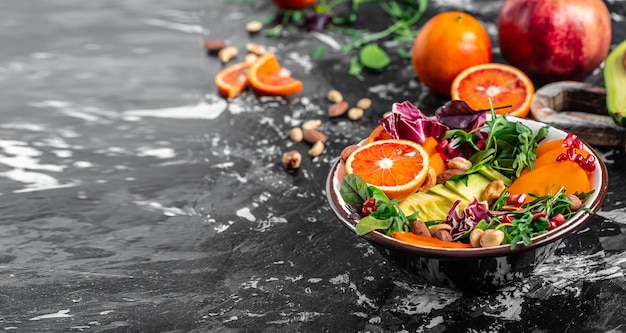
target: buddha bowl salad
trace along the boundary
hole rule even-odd
[[[534,132],[521,122],[496,114],[495,110],[473,110],[464,101],[451,101],[437,109],[434,117],[428,117],[408,101],[394,104],[391,114],[379,121],[387,140],[409,140],[425,146],[427,141],[435,142],[429,164],[428,176],[419,190],[405,198],[390,200],[383,190],[365,182],[357,173],[348,173],[340,182],[339,191],[350,213],[349,218],[356,221],[356,233],[362,235],[372,232],[379,232],[404,242],[423,246],[457,248],[489,247],[510,244],[510,248],[531,243],[532,238],[559,227],[580,210],[589,210],[582,205],[593,192],[590,179],[596,168],[595,158],[576,136],[570,133],[563,139],[544,142],[550,128],[547,124]],[[439,159],[443,161],[443,167],[433,167],[433,162]]]

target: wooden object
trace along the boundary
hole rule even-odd
[[[606,106],[606,98],[605,89],[585,82],[571,81],[559,81],[544,86],[536,91],[531,105],[530,116],[534,119],[558,127],[575,134],[589,144],[601,146],[621,146],[626,148],[626,129],[616,125],[608,113]]]

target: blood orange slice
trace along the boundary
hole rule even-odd
[[[251,66],[248,72],[248,79],[255,90],[263,94],[270,95],[288,95],[300,92],[303,88],[302,82],[293,78],[287,70],[281,67],[273,52],[267,52],[259,57]]]
[[[422,146],[412,141],[391,139],[389,140],[379,140],[368,143],[360,147],[351,154],[345,162],[346,172],[350,174],[357,174],[368,184],[376,186],[381,190],[391,199],[402,200],[419,189],[428,174],[429,156]]]
[[[249,86],[248,75],[248,71],[250,67],[250,64],[242,62],[242,63],[233,64],[223,69],[215,76],[214,80],[218,90],[224,97],[231,98],[235,97],[238,95]]]
[[[534,85],[527,75],[520,70],[510,65],[495,63],[488,63],[470,67],[458,74],[452,83],[451,92],[452,99],[464,101],[474,109],[490,109],[489,99],[490,97],[494,107],[511,105],[511,107],[495,110],[500,114],[507,114],[519,117],[525,117],[529,112],[534,92]]]

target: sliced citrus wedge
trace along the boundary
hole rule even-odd
[[[350,174],[357,174],[368,184],[376,186],[390,198],[400,200],[417,191],[424,181],[428,173],[429,161],[429,156],[422,146],[412,141],[390,139],[392,140],[378,140],[361,146],[350,155],[345,162],[346,172]]]
[[[267,52],[259,57],[251,66],[248,72],[248,79],[253,88],[260,93],[268,95],[290,95],[302,91],[303,87],[302,82],[293,78],[289,72],[280,66],[273,52]]]
[[[250,67],[249,63],[241,62],[243,63],[237,63],[224,68],[215,76],[214,80],[218,90],[224,97],[231,98],[238,96],[239,94],[249,86],[248,75],[248,71]]]
[[[490,63],[473,66],[468,68],[456,76],[452,84],[451,91],[452,99],[464,101],[474,109],[479,110],[490,109],[489,98],[491,98],[493,107],[512,106],[509,108],[496,109],[497,114],[506,114],[519,117],[525,117],[529,112],[534,92],[534,85],[527,75],[520,70],[510,65],[495,63]]]

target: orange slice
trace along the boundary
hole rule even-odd
[[[495,63],[488,63],[469,67],[456,76],[452,84],[451,91],[452,99],[462,100],[469,104],[474,110],[490,109],[489,96],[494,107],[506,106],[511,105],[511,108],[496,109],[497,114],[506,114],[519,117],[525,117],[529,112],[534,92],[534,85],[527,75],[520,70],[510,65]]]
[[[223,69],[215,76],[214,80],[220,94],[228,98],[234,98],[249,86],[248,75],[248,71],[250,67],[249,63],[242,62],[242,63],[233,64]]]
[[[291,74],[285,69],[280,66],[273,52],[267,52],[259,57],[251,66],[248,72],[248,79],[253,88],[260,93],[268,95],[276,95],[278,96],[294,94],[302,91],[303,87],[302,82],[291,77]]]
[[[357,174],[367,183],[377,187],[391,199],[401,200],[418,190],[427,176],[429,164],[429,156],[422,146],[412,141],[392,139],[388,140],[377,140],[360,147],[349,156],[345,163],[346,173],[351,174]]]

